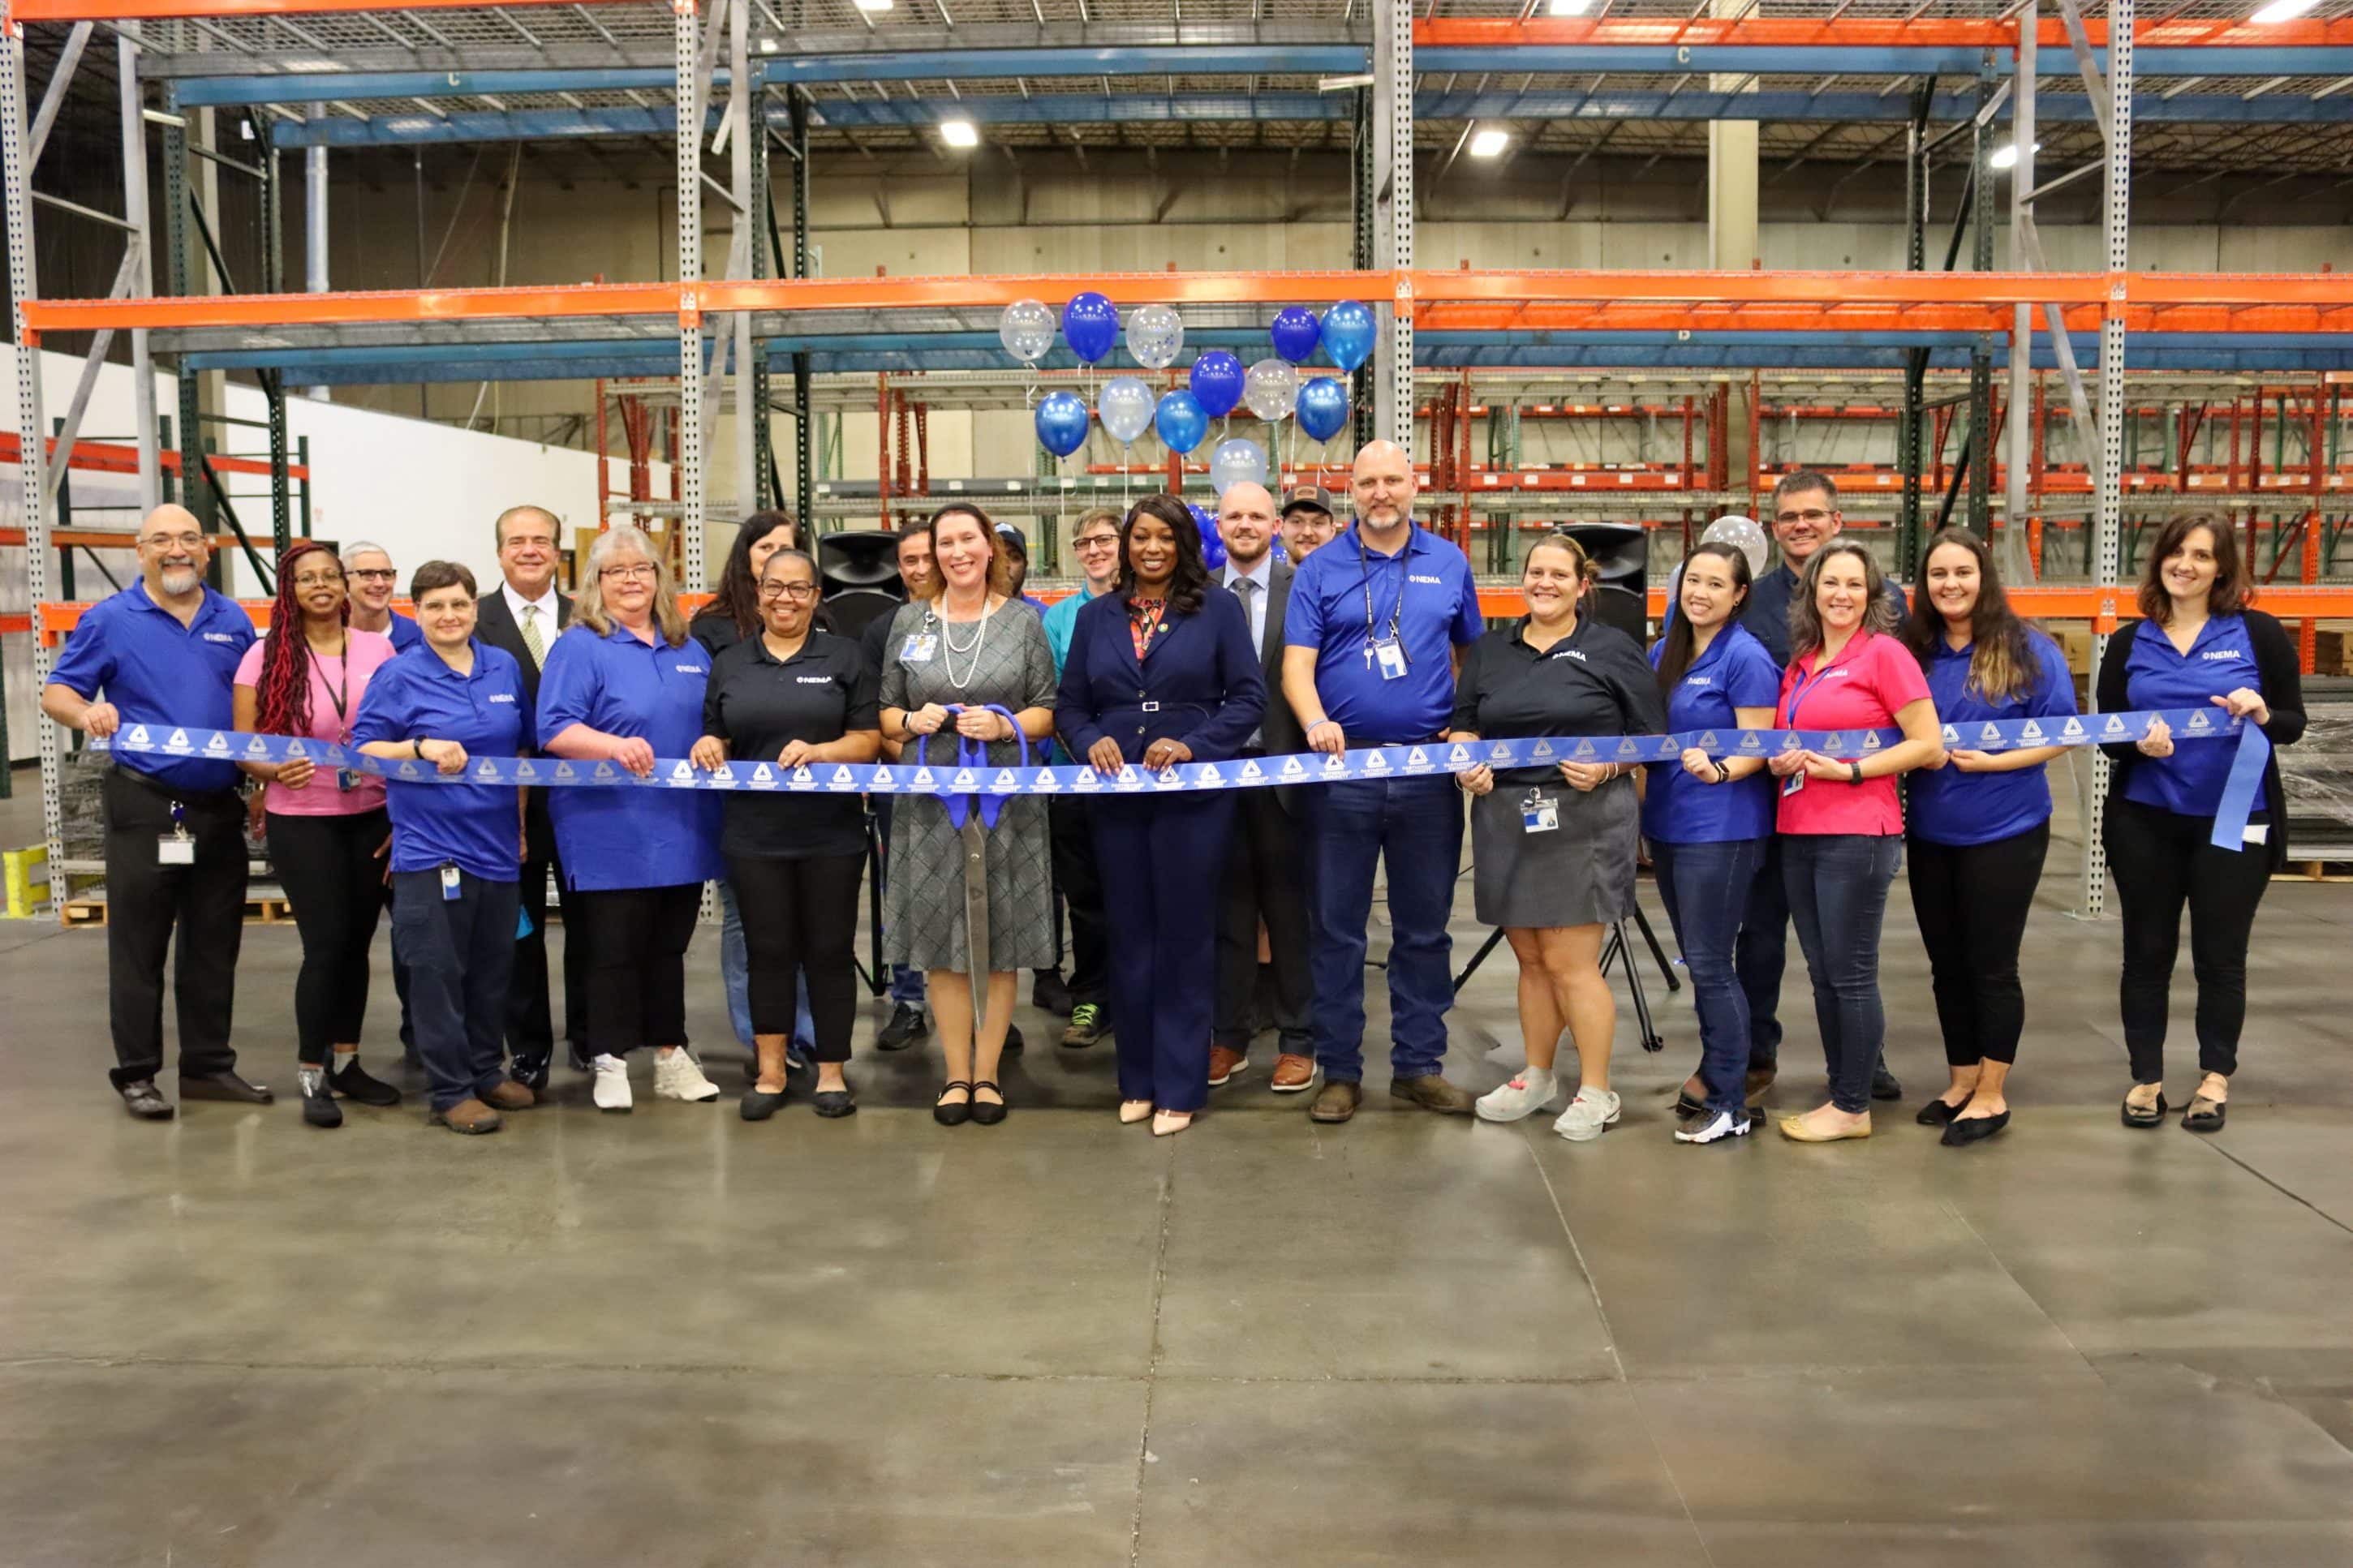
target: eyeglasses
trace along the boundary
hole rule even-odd
[[[373,582],[396,582],[396,572],[393,569],[355,569],[349,574],[363,581]]]
[[[1782,524],[1791,524],[1799,522],[1819,525],[1829,521],[1833,514],[1830,510],[1817,509],[1802,510],[1788,510],[1778,512],[1776,521]]]
[[[1099,549],[1116,548],[1118,541],[1116,535],[1106,534],[1082,537],[1073,542],[1077,550],[1086,552]]]
[[[343,586],[344,580],[341,574],[302,574],[293,578],[294,586],[300,589],[311,589],[327,586]]]
[[[818,593],[818,584],[807,582],[764,583],[758,586],[758,595],[762,602],[786,598],[803,603],[815,599]]]
[[[148,535],[140,541],[141,545],[150,548],[192,550],[205,543],[205,536],[195,531],[172,534],[157,534]]]
[[[653,564],[640,563],[636,564],[603,567],[599,573],[599,578],[650,581],[655,580],[658,574],[657,568]]]

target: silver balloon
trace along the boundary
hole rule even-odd
[[[1767,570],[1769,553],[1769,539],[1764,528],[1754,519],[1737,514],[1720,518],[1710,524],[1702,535],[1702,542],[1715,542],[1729,544],[1740,550],[1748,562],[1753,578],[1761,578]]]
[[[1267,358],[1251,365],[1245,375],[1244,402],[1257,417],[1271,422],[1291,416],[1296,404],[1299,383],[1296,367],[1279,358]]]
[[[1056,316],[1046,305],[1035,300],[1024,300],[1007,306],[1000,318],[999,340],[1008,352],[1024,363],[1036,364],[1053,346],[1057,331]]]
[[[1120,376],[1106,383],[1100,392],[1097,411],[1103,428],[1116,440],[1124,445],[1132,443],[1151,426],[1155,405],[1155,396],[1144,382],[1133,376]]]
[[[1128,316],[1124,338],[1130,355],[1144,367],[1160,371],[1174,363],[1184,347],[1185,334],[1182,320],[1175,308],[1163,304],[1146,304]]]
[[[1254,442],[1236,437],[1221,443],[1215,448],[1209,465],[1209,473],[1214,493],[1221,497],[1230,485],[1239,482],[1266,483],[1269,470],[1266,454]]]

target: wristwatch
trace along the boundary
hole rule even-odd
[[[1859,785],[1864,779],[1861,763],[1851,760],[1848,764],[1850,774],[1850,784]]]

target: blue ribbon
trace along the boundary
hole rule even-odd
[[[460,773],[443,774],[431,763],[410,760],[388,762],[313,740],[133,722],[90,749],[216,761],[272,763],[304,757],[322,768],[348,768],[394,783],[698,789],[761,794],[852,793],[978,798],[985,823],[992,824],[1004,798],[1018,795],[1141,794],[1250,788],[1450,774],[1482,764],[1502,768],[1603,762],[1671,763],[1694,747],[1717,757],[1763,756],[1806,749],[1831,757],[1863,758],[1903,741],[1901,731],[1702,730],[1659,735],[1565,736],[1365,748],[1333,755],[1310,752],[1182,764],[1150,773],[1132,764],[1106,778],[1086,764],[991,767],[983,742],[961,745],[954,765],[933,764],[919,753],[912,763],[822,763],[786,770],[772,763],[736,761],[706,771],[683,759],[659,758],[642,778],[609,761],[578,762],[548,758],[471,757]],[[2231,786],[2236,790],[2242,773],[2259,782],[2269,745],[2254,726],[2211,708],[2003,721],[1943,726],[1946,746],[1985,751],[2130,742],[2161,718],[2178,742],[2243,736]]]
[[[2263,781],[2272,749],[2266,734],[2256,725],[2245,724],[2219,803],[2210,840],[2212,846],[2237,853],[2246,847],[2245,832],[2253,805],[2254,796]]]

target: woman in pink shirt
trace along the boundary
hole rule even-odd
[[[1838,751],[1799,750],[1778,753],[1768,765],[1781,784],[1777,815],[1785,886],[1810,977],[1831,1090],[1829,1103],[1779,1123],[1783,1135],[1798,1142],[1824,1142],[1871,1135],[1870,1082],[1883,1043],[1884,1013],[1878,984],[1878,955],[1886,896],[1900,858],[1903,824],[1895,777],[1941,755],[1940,728],[1920,665],[1894,634],[1897,616],[1874,559],[1861,542],[1834,540],[1809,561],[1789,608],[1792,658],[1785,675],[1776,719],[1780,728],[1810,731],[1902,730],[1900,742]]]
[[[327,1129],[342,1124],[336,1094],[375,1107],[396,1105],[401,1092],[362,1070],[356,1055],[369,983],[369,952],[381,910],[390,827],[381,780],[297,757],[281,763],[243,763],[244,772],[267,782],[264,801],[270,862],[291,908],[304,950],[295,992],[299,1069],[305,1122]],[[351,725],[373,672],[395,657],[394,644],[385,634],[352,629],[344,570],[331,549],[301,542],[282,556],[269,635],[248,647],[234,679],[235,728],[348,746]]]

